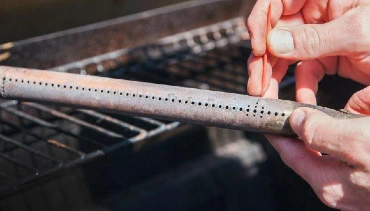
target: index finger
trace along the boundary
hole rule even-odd
[[[272,27],[275,26],[278,21],[282,15],[289,15],[294,14],[300,11],[306,1],[307,0],[258,0],[255,5],[251,13],[248,18],[247,23],[248,32],[249,32],[251,40],[253,52],[256,56],[262,56],[266,52],[267,32],[267,21],[268,11],[271,3],[271,21]]]

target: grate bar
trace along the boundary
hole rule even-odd
[[[1,134],[0,135],[0,139],[3,141],[16,146],[23,149],[24,150],[29,152],[30,153],[43,158],[49,161],[50,162],[55,162],[53,163],[61,164],[62,162],[54,158],[53,158],[46,154],[35,149],[24,144],[20,143],[5,136]]]
[[[15,101],[11,101],[8,103],[0,104],[0,107],[8,112],[20,117],[28,120],[47,128],[50,128],[62,133],[63,133],[79,140],[85,141],[93,144],[100,147],[105,147],[106,145],[100,143],[89,139],[84,138],[86,137],[76,135],[68,131],[62,129],[58,127],[58,126],[45,121],[30,115],[24,112],[8,107],[10,105],[8,104],[13,104],[17,102]]]
[[[78,156],[78,157],[85,156],[85,153],[82,152],[74,148],[60,142],[56,140],[50,139],[48,139],[46,143],[47,143],[53,146],[64,150],[74,154]]]
[[[19,162],[19,161],[3,153],[0,153],[0,157],[5,160],[10,162],[16,165],[17,166],[18,166],[27,170],[34,173],[38,173],[39,170],[35,168],[31,167]]]
[[[79,109],[80,112],[90,115],[103,120],[106,121],[113,123],[122,127],[130,130],[133,131],[140,133],[144,133],[147,132],[143,129],[139,128],[135,126],[124,122],[110,116],[102,114],[92,110]]]
[[[228,63],[224,62],[223,64],[219,62],[215,64],[210,64],[203,61],[203,57],[208,58],[203,55],[198,55],[202,58],[195,58],[196,55],[190,56],[190,58],[188,54],[180,54],[176,60],[171,63],[187,73],[182,73],[176,72],[170,76],[176,75],[178,79],[183,79],[183,80],[191,78],[200,82],[208,84],[221,90],[226,90],[231,92],[235,92],[236,90],[240,93],[245,93],[245,82],[237,81],[229,79],[217,74],[212,74],[212,81],[203,79],[205,77],[209,77],[209,73],[215,69],[225,71],[235,72],[237,74],[242,75],[242,73],[228,68],[223,67]],[[144,69],[156,70],[161,73],[165,73],[167,68],[164,66],[170,61],[163,60],[155,61],[149,58],[148,60],[144,60],[144,62],[140,63]],[[230,88],[222,85],[227,81],[231,85],[236,86],[240,85],[240,88]],[[159,76],[151,73],[150,72],[145,72],[145,77],[154,78]],[[194,68],[192,64],[197,63],[202,65],[202,68]],[[218,61],[215,59],[206,59],[209,61]],[[193,63],[186,65],[182,62],[189,62]],[[164,83],[168,83],[168,80],[163,79]],[[218,83],[214,82],[218,79]]]
[[[154,136],[160,134],[165,131],[172,130],[174,128],[178,127],[180,124],[180,122],[173,122],[170,124],[164,125],[156,129],[152,130],[148,132],[148,136]]]
[[[14,184],[16,181],[13,179],[14,178],[0,171],[0,178],[5,179],[3,180],[7,180],[5,181],[11,184]]]
[[[7,121],[1,120],[0,118],[0,123],[4,124],[14,129],[16,129],[36,139],[36,141],[31,141],[27,143],[30,144],[37,142],[39,140],[41,140],[46,143],[52,146],[57,147],[63,149],[68,152],[74,154],[79,155],[77,156],[82,156],[84,153],[71,147],[66,146],[66,145],[55,140],[49,138],[45,138],[30,131],[26,129],[15,125]]]
[[[29,184],[34,181],[52,174],[60,171],[63,170],[69,169],[75,166],[92,160],[105,155],[105,152],[101,150],[97,150],[97,151],[90,153],[73,160],[63,163],[61,163],[51,168],[33,175],[28,177],[26,177],[17,182],[17,186],[10,187],[8,186],[1,186],[0,189],[0,198],[18,190],[18,186],[26,185]],[[3,173],[0,170],[0,177],[4,176],[8,176]],[[10,178],[8,175],[9,181],[13,181],[11,177]],[[14,181],[13,184],[15,183]]]
[[[49,113],[59,118],[61,118],[65,119],[69,121],[85,127],[96,131],[106,135],[113,138],[124,138],[123,136],[114,132],[110,131],[98,126],[81,120],[72,116],[66,114],[54,109],[51,109],[45,106],[39,104],[31,103],[24,103],[27,105]]]
[[[162,127],[166,125],[164,123],[157,120],[151,118],[141,117],[135,117],[133,118],[139,119],[143,121],[154,125],[160,126]]]

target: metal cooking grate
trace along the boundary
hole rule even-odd
[[[5,194],[33,181],[61,170],[66,169],[99,157],[114,150],[151,137],[177,127],[180,123],[162,121],[146,118],[142,118],[113,114],[109,114],[88,110],[79,110],[62,107],[55,107],[36,103],[12,101],[3,101],[0,105],[0,167],[0,194]],[[245,93],[246,81],[246,58],[250,51],[243,20],[235,19],[165,38],[153,44],[131,49],[126,49],[55,68],[54,71],[63,71],[81,74],[96,74],[105,77],[120,78],[143,81],[241,93]],[[292,77],[287,77],[283,82],[282,86],[290,85],[293,81]]]

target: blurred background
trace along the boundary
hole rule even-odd
[[[187,1],[185,0],[137,0],[133,1],[127,0],[31,0],[2,0],[0,4],[0,43],[20,40],[63,30],[98,22],[114,18],[128,15],[156,8],[177,3]]]

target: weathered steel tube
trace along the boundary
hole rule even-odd
[[[336,118],[354,118],[361,117],[360,115],[350,114],[322,107],[303,104],[291,101],[259,98],[245,95],[163,85],[116,79],[56,72],[35,70],[0,66],[1,86],[1,97],[5,98],[31,101],[46,102],[82,108],[88,108],[134,115],[145,116],[211,126],[274,134],[289,135],[295,135],[289,125],[288,118],[294,109],[300,107],[311,107],[322,111]]]

